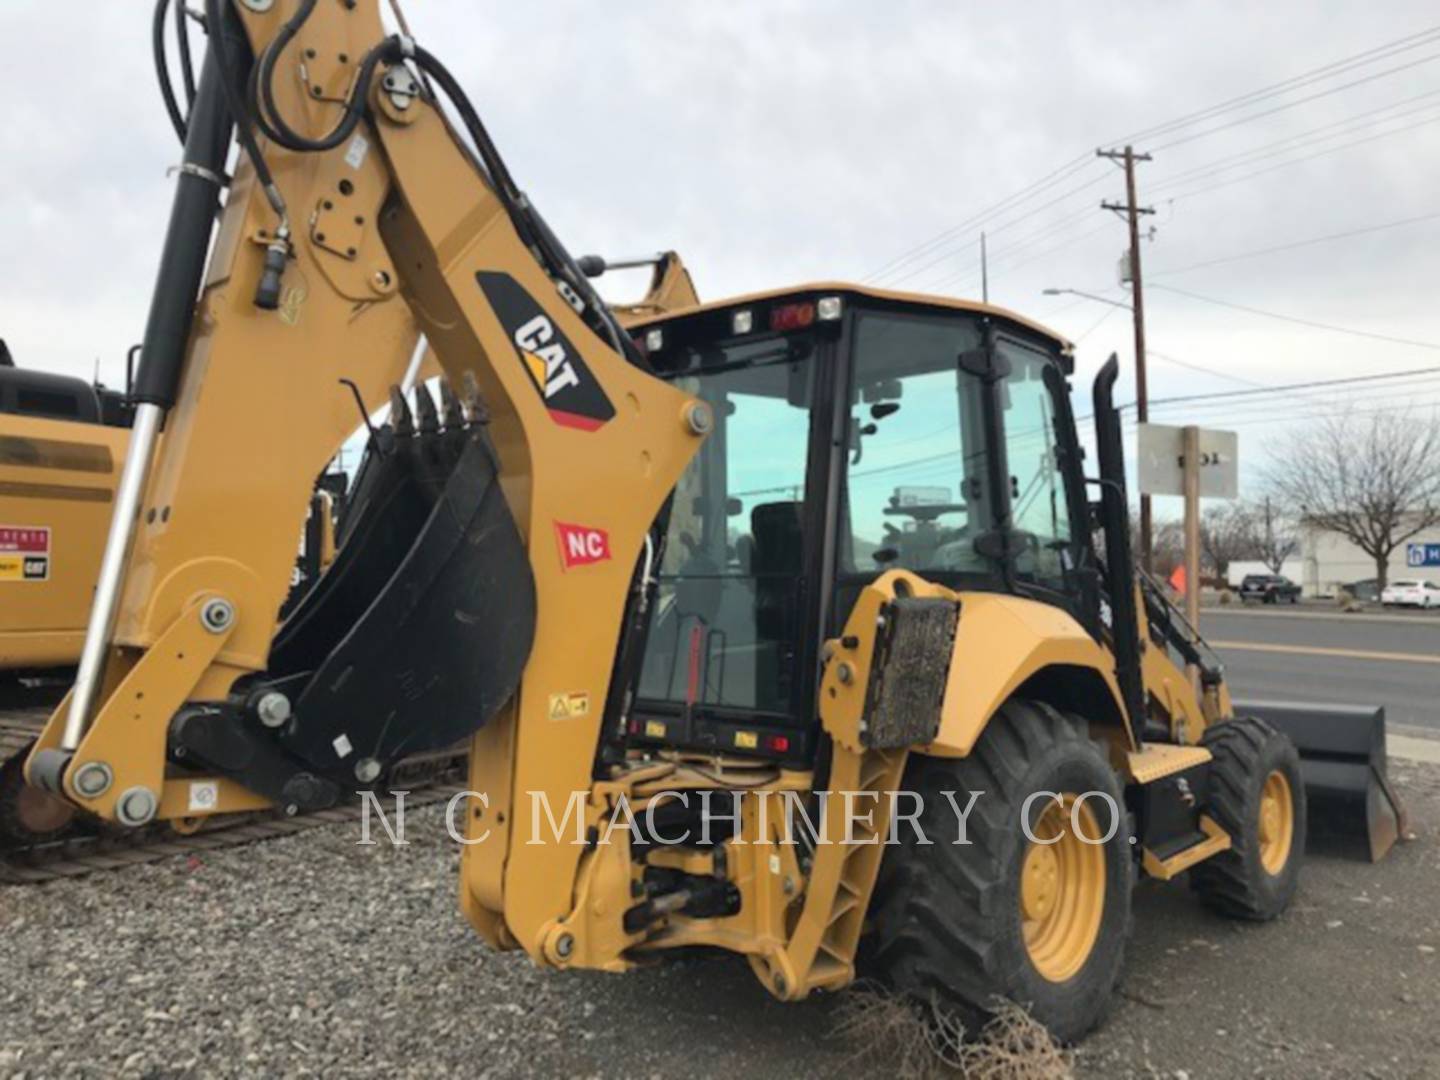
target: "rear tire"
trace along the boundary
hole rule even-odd
[[[1059,1039],[1072,1043],[1096,1027],[1107,1015],[1122,968],[1131,915],[1132,855],[1121,787],[1104,751],[1088,738],[1083,721],[1066,717],[1044,703],[1013,701],[998,710],[969,758],[945,759],[913,755],[903,785],[924,800],[918,821],[930,844],[921,845],[913,830],[901,829],[902,842],[886,849],[870,909],[871,931],[861,950],[862,969],[897,990],[954,1011],[972,1035],[982,1027],[1003,998],[1022,1004]],[[1113,823],[1103,798],[1084,801],[1077,815],[1087,836],[1113,835],[1103,844],[1081,846],[1073,836],[1061,836],[1053,846],[1033,845],[1020,826],[1026,798],[1036,792],[1104,793],[1123,816]],[[1053,799],[1034,799],[1028,809],[1033,833],[1046,838],[1046,822],[1064,813]],[[974,792],[982,792],[965,822],[968,844],[957,844],[959,817]]]
[[[1232,836],[1232,848],[1196,866],[1191,873],[1191,886],[1207,906],[1229,917],[1260,921],[1274,919],[1288,907],[1297,889],[1307,830],[1305,795],[1298,752],[1289,738],[1258,718],[1241,718],[1209,726],[1200,743],[1213,753],[1206,812]]]

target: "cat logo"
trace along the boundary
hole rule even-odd
[[[515,348],[553,421],[561,426],[584,431],[596,431],[615,416],[615,409],[573,345],[529,293],[507,274],[481,271],[477,276],[477,281]]]

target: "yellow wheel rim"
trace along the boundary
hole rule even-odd
[[[1105,906],[1106,879],[1105,846],[1083,841],[1071,830],[1071,817],[1077,798],[1069,793],[1047,807],[1031,831],[1040,843],[1030,842],[1021,868],[1020,903],[1024,943],[1032,965],[1049,982],[1063,982],[1074,976],[1086,963],[1098,937]],[[1103,835],[1088,803],[1083,803],[1074,816],[1083,836],[1096,841]]]
[[[1289,859],[1294,835],[1294,807],[1291,787],[1286,776],[1279,770],[1274,770],[1267,777],[1261,794],[1258,823],[1260,859],[1265,872],[1276,877],[1283,871]]]

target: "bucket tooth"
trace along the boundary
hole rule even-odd
[[[440,382],[440,394],[445,430],[454,431],[464,427],[466,423],[466,418],[459,399],[448,379],[442,378]]]
[[[434,400],[424,383],[420,383],[415,386],[414,392],[415,398],[415,414],[419,433],[423,435],[437,434],[440,430],[439,414]]]
[[[391,416],[390,423],[397,437],[411,436],[415,433],[414,419],[405,396],[399,387],[393,385],[390,389]]]
[[[464,372],[462,383],[462,402],[469,424],[485,424],[489,422],[489,413],[474,373],[468,370]]]

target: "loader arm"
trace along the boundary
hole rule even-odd
[[[645,373],[624,336],[504,170],[470,104],[439,60],[407,38],[385,36],[377,0],[348,3],[207,1],[209,43],[138,373],[138,415],[76,686],[46,727],[26,774],[93,815],[122,824],[277,804],[296,810],[325,805],[378,782],[403,754],[476,736],[475,769],[503,775],[505,788],[548,793],[557,808],[589,785],[626,612],[647,579],[651,527],[710,423],[706,407]],[[417,329],[430,340],[449,384],[468,400],[427,433],[439,441],[393,452],[402,476],[382,510],[409,499],[422,510],[413,542],[357,568],[342,549],[334,586],[315,590],[276,649],[279,615],[315,476],[357,423],[355,393],[372,410],[403,376]],[[483,856],[505,875],[505,923],[527,945],[541,924],[571,910],[577,847],[526,843],[528,822],[502,814]],[[232,127],[245,147],[206,259]],[[429,87],[442,88],[462,118],[464,131],[448,123]]]

